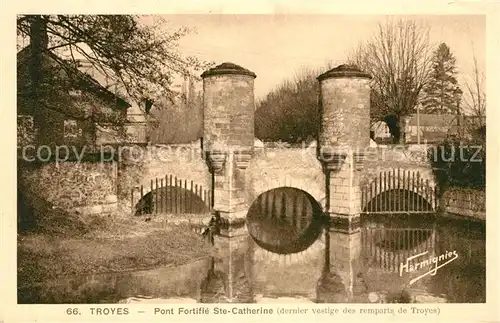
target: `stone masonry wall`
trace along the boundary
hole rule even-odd
[[[339,215],[345,215],[359,216],[360,210],[360,205],[361,193],[359,185],[359,172],[352,168],[352,156],[348,156],[345,161],[340,170],[335,172],[330,172],[330,212]]]
[[[62,163],[48,163],[39,165],[31,164],[27,164],[19,165],[19,183],[22,190],[26,190],[26,195],[41,198],[54,206],[68,211],[77,210],[83,213],[95,213],[110,212],[117,207],[116,185],[117,165],[115,162],[106,162],[102,163],[88,162],[66,162]]]
[[[75,162],[66,161],[57,163],[53,162],[41,164],[29,163],[22,163],[18,166],[19,172],[19,185],[24,196],[40,199],[54,206],[67,211],[79,211],[85,214],[93,214],[110,213],[119,205],[125,208],[119,212],[125,211],[130,208],[132,189],[134,189],[134,202],[138,202],[140,198],[140,186],[143,185],[143,193],[147,194],[151,189],[151,179],[165,179],[165,175],[171,175],[179,180],[187,180],[188,188],[191,182],[208,190],[211,184],[211,176],[205,163],[201,156],[201,147],[188,145],[176,146],[140,146],[126,147],[115,151],[115,158],[120,161],[112,161],[111,155],[106,155],[103,160]]]
[[[361,188],[369,184],[380,176],[380,173],[387,172],[392,172],[393,168],[397,172],[398,167],[402,171],[419,173],[424,182],[429,181],[429,185],[431,188],[435,188],[435,178],[430,164],[427,158],[426,150],[417,150],[409,149],[406,147],[385,147],[381,148],[368,148],[365,162],[365,166],[360,175],[360,182]]]
[[[444,211],[451,214],[464,216],[484,220],[486,219],[486,195],[484,191],[469,189],[453,188],[445,191],[441,199],[441,206]]]
[[[254,78],[246,75],[218,75],[204,78],[204,137],[208,150],[210,145],[218,145],[238,147],[252,147],[254,142],[254,99],[253,86]]]

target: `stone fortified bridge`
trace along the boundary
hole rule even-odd
[[[148,155],[140,165],[124,156],[120,182],[122,195],[130,196],[131,188],[133,205],[156,186],[152,179],[164,178],[165,174],[173,174],[179,178],[186,178],[205,188],[211,188],[210,201],[212,209],[217,211],[230,222],[242,222],[247,216],[250,206],[265,192],[284,187],[295,188],[307,193],[332,220],[333,228],[342,232],[356,232],[360,216],[370,200],[384,192],[396,188],[405,191],[412,191],[430,204],[429,211],[433,211],[437,204],[434,197],[435,185],[432,170],[426,158],[426,151],[404,148],[369,148],[370,76],[350,66],[342,65],[319,76],[321,93],[320,97],[321,127],[317,142],[297,148],[288,148],[278,145],[272,148],[257,144],[254,135],[254,82],[256,74],[233,63],[224,63],[203,73],[204,104],[203,145],[161,146],[143,148],[137,155]],[[400,175],[393,173],[394,169],[400,169]],[[129,157],[135,153],[130,150]]]
[[[316,143],[298,148],[264,147],[254,136],[254,83],[256,74],[233,63],[224,63],[203,73],[204,116],[202,145],[126,145],[118,148],[118,158],[99,163],[92,162],[78,163],[66,162],[58,165],[46,164],[36,169],[24,170],[20,183],[25,187],[52,187],[44,192],[48,202],[64,209],[75,209],[81,212],[102,213],[117,208],[132,213],[141,199],[153,189],[158,179],[167,186],[167,174],[193,183],[199,191],[208,190],[205,201],[211,210],[216,211],[230,223],[243,223],[252,205],[268,192],[278,188],[296,188],[306,195],[331,221],[332,230],[349,233],[356,232],[359,226],[359,217],[372,199],[390,190],[411,191],[431,204],[430,212],[438,205],[434,197],[435,185],[432,170],[425,157],[426,151],[404,148],[370,148],[370,98],[369,75],[348,65],[341,65],[319,76],[321,125]],[[299,206],[301,202],[284,200],[275,207],[283,204]],[[392,173],[394,169],[400,169],[403,174]],[[267,202],[260,202],[265,208]]]
[[[274,149],[263,144],[254,138],[254,83],[256,74],[232,63],[224,63],[203,73],[203,137],[200,143],[191,145],[146,145],[128,144],[110,147],[110,154],[101,155],[99,160],[67,161],[62,163],[24,164],[18,168],[18,190],[26,199],[41,200],[53,207],[85,213],[103,214],[116,212],[132,216],[146,200],[155,205],[155,213],[174,201],[170,194],[180,186],[182,194],[195,193],[204,208],[201,213],[207,215],[209,210],[221,216],[223,225],[215,236],[223,261],[214,266],[225,275],[229,298],[233,295],[233,285],[241,277],[255,276],[254,283],[266,289],[270,278],[275,286],[285,289],[312,286],[323,280],[322,267],[337,273],[342,277],[342,284],[352,291],[356,282],[362,245],[369,243],[367,250],[378,250],[374,240],[382,232],[385,240],[392,233],[398,233],[392,239],[407,241],[400,238],[413,231],[424,232],[428,236],[413,247],[424,251],[434,239],[432,228],[392,228],[386,232],[379,228],[362,229],[360,214],[377,213],[434,213],[437,206],[433,173],[424,150],[408,147],[370,147],[370,76],[350,66],[341,65],[319,76],[321,125],[316,142],[303,147],[288,148],[275,143]],[[393,251],[379,250],[369,259],[397,259]],[[256,260],[250,269],[240,260],[248,256]],[[298,266],[293,270],[282,270],[281,262]],[[249,235],[260,248],[253,248]],[[388,263],[395,268],[399,263]],[[408,245],[403,250],[413,250]],[[190,204],[194,198],[186,198]]]
[[[362,248],[374,251],[367,256],[378,266],[397,268],[400,255],[377,246],[376,239],[382,238],[400,241],[413,240],[404,238],[426,234],[417,244],[405,245],[404,250],[429,250],[428,245],[434,246],[434,232],[432,228],[385,228],[361,226],[361,214],[376,213],[434,213],[437,206],[433,174],[425,151],[409,147],[370,148],[370,76],[350,66],[342,65],[319,76],[321,125],[316,142],[303,147],[287,148],[276,143],[274,148],[264,145],[254,138],[254,88],[255,74],[237,65],[225,63],[203,73],[204,105],[203,139],[197,145],[144,145],[131,144],[109,147],[111,154],[101,154],[99,160],[67,161],[61,163],[23,164],[18,167],[18,194],[30,202],[44,200],[41,204],[69,211],[99,214],[116,213],[131,217],[145,201],[155,205],[154,211],[168,211],[167,202],[171,204],[179,196],[167,196],[181,187],[180,194],[194,193],[200,199],[187,198],[188,204],[201,201],[202,217],[210,211],[221,216],[222,227],[215,237],[222,260],[211,268],[222,273],[230,300],[240,277],[254,277],[253,284],[263,289],[269,288],[269,278],[276,289],[289,290],[294,287],[300,294],[325,279],[324,272],[338,272],[346,289],[352,292],[357,283]],[[251,266],[245,264],[244,257],[252,257]],[[294,266],[284,270],[282,264]],[[400,279],[398,273],[389,279]],[[389,263],[382,259],[394,260]]]

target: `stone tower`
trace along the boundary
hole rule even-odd
[[[326,212],[330,214],[332,221],[340,231],[350,232],[355,231],[359,220],[361,191],[359,185],[359,176],[358,172],[363,166],[365,151],[369,146],[370,116],[370,88],[369,83],[371,76],[350,65],[341,65],[318,76],[320,84],[320,99],[321,121],[317,152],[318,158],[322,163],[325,174],[325,190],[327,194]]]
[[[319,76],[321,98],[320,102],[321,114],[321,130],[319,136],[319,142],[318,146],[322,147],[326,150],[361,150],[369,146],[370,136],[370,92],[369,81],[371,76],[363,72],[352,66],[346,65],[341,65]]]
[[[227,150],[227,148],[240,151],[253,149],[254,139],[254,111],[255,107],[254,96],[254,80],[256,76],[254,73],[242,67],[232,63],[224,63],[202,73],[204,97],[203,99],[204,109],[204,143],[208,151],[213,150]]]
[[[254,80],[257,76],[252,72],[235,64],[226,62],[204,72],[201,76],[203,80],[203,109],[204,113],[203,130],[204,151],[213,177],[213,198],[214,210],[218,211],[225,217],[232,219],[245,217],[244,210],[241,206],[244,201],[242,184],[245,170],[253,153],[254,137],[254,112],[255,108],[254,95]]]
[[[235,256],[232,252],[248,243],[248,237],[244,223],[247,212],[244,201],[244,180],[246,169],[253,154],[254,138],[254,113],[255,109],[254,94],[254,80],[257,76],[252,72],[235,64],[226,62],[204,72],[201,76],[203,80],[203,110],[204,114],[203,127],[203,147],[207,163],[212,174],[213,208],[216,214],[223,218],[225,223],[221,229],[221,236],[216,237],[219,251],[225,260],[216,266],[218,270],[228,273],[226,295],[228,301],[232,302],[235,296],[233,287],[239,278],[248,276],[244,268],[234,269]]]

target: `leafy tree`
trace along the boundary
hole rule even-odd
[[[68,65],[79,66],[78,54],[83,57],[102,73],[119,84],[124,90],[124,95],[138,103],[155,101],[161,98],[173,98],[179,94],[172,88],[176,75],[189,75],[210,65],[199,61],[193,57],[182,57],[177,50],[179,40],[191,31],[187,27],[176,30],[169,30],[166,20],[158,18],[151,24],[146,24],[143,16],[127,15],[18,15],[17,20],[17,33],[20,38],[30,38],[32,60],[31,58],[32,95],[35,100],[42,100],[44,92],[37,92],[36,87],[43,82],[50,83],[41,72],[41,58],[44,53],[65,54],[65,58],[57,62],[66,69]]]
[[[373,38],[360,44],[353,52],[348,59],[349,63],[372,75],[371,86],[371,122],[385,121],[388,125],[390,131],[396,142],[403,143],[405,139],[404,128],[405,117],[414,112],[415,108],[419,102],[422,90],[427,83],[431,69],[431,58],[428,37],[428,28],[410,20],[399,20],[394,22],[388,21],[384,24],[379,24],[378,29]]]
[[[450,49],[445,43],[441,43],[434,52],[432,62],[432,71],[430,75],[429,81],[423,90],[423,97],[422,104],[424,113],[439,114],[451,113],[455,114],[459,105],[457,94],[459,89],[456,77],[457,72],[455,64],[456,64],[456,60]]]
[[[332,68],[332,63],[328,63],[325,69],[313,69],[304,67],[296,73],[294,78],[286,80],[274,89],[262,100],[257,104],[257,108],[255,116],[255,133],[258,138],[265,141],[281,141],[291,143],[298,143],[316,138],[319,127],[320,117],[318,107],[319,85],[316,77],[326,70]]]

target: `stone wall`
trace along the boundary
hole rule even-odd
[[[417,191],[417,173],[425,188],[429,182],[430,196],[436,191],[436,184],[435,177],[427,157],[427,147],[415,147],[393,146],[384,147],[370,148],[366,157],[365,166],[360,175],[360,184],[362,188],[376,180],[378,178],[380,181],[380,175],[386,172],[390,172],[392,177],[393,169],[397,175],[399,168],[401,173],[399,183],[401,187],[410,187],[415,192],[417,192],[425,197],[424,191],[421,186]],[[405,179],[403,182],[403,172],[405,172]],[[415,186],[411,185],[414,180]],[[410,172],[410,178],[407,177]],[[410,185],[407,184],[409,179]],[[396,181],[396,186],[399,184]]]
[[[366,158],[364,162],[365,166],[360,179],[362,185],[366,184],[373,180],[382,171],[386,171],[399,168],[413,171],[421,173],[421,178],[428,179],[434,183],[435,181],[431,166],[427,157],[427,148],[423,147],[415,148],[416,147],[394,146],[383,146],[381,147],[366,149]]]
[[[361,192],[359,186],[359,176],[358,171],[354,170],[352,164],[352,156],[348,156],[339,170],[330,172],[330,212],[337,214],[348,215],[359,215]]]
[[[319,138],[324,147],[333,147],[342,144],[352,147],[364,146],[368,146],[369,142],[369,97],[370,99],[369,91],[368,80],[364,78],[331,78],[321,82],[321,90],[323,110],[322,121],[323,119],[323,127]]]
[[[274,188],[283,187],[294,187],[302,190],[308,193],[318,202],[323,206],[325,201],[324,181],[324,176],[321,165],[316,156],[315,149],[281,149],[278,148],[274,149],[256,149],[253,157],[250,161],[249,165],[246,171],[245,184],[245,190],[246,194],[245,199],[248,206],[261,194]]]
[[[445,191],[441,199],[441,207],[443,211],[450,214],[470,217],[482,220],[486,220],[486,195],[485,191],[470,189],[451,188],[451,189]]]
[[[180,180],[187,180],[189,186],[191,181],[199,187],[201,186],[205,189],[209,189],[211,182],[211,176],[207,166],[204,160],[201,156],[201,147],[192,145],[156,145],[154,146],[130,146],[121,150],[118,174],[119,179],[118,186],[118,197],[122,205],[126,208],[130,208],[132,189],[134,189],[134,201],[137,202],[140,198],[140,187],[143,186],[143,193],[144,195],[151,191],[151,180],[156,181],[156,177],[161,182],[162,178],[165,185],[165,176],[170,175]]]
[[[117,177],[117,166],[116,162],[105,162],[101,163],[91,162],[66,162],[62,163],[52,163],[38,164],[30,163],[20,164],[18,167],[19,172],[18,177],[19,185],[27,196],[35,196],[43,199],[54,206],[69,211],[75,210],[85,213],[102,213],[110,212],[117,207],[116,185]]]
[[[140,198],[140,186],[143,185],[143,194],[147,194],[151,189],[151,180],[163,179],[166,186],[165,176],[169,175],[182,181],[183,188],[186,180],[189,188],[191,183],[207,190],[211,187],[211,176],[205,163],[201,156],[201,148],[197,145],[169,146],[133,146],[117,148],[102,154],[100,158],[89,160],[85,158],[80,161],[67,161],[39,163],[18,161],[19,178],[18,183],[21,192],[27,199],[41,199],[53,206],[68,211],[78,210],[83,213],[104,213],[111,212],[119,205],[123,207],[122,212],[130,208],[132,189],[134,189],[134,201],[138,202]]]
[[[255,74],[237,65],[226,62],[202,73],[204,94],[203,96],[204,122],[203,126],[204,138],[208,149],[215,148],[220,145],[225,148],[226,146],[237,147],[252,148],[254,141],[254,112],[255,108],[254,95],[254,84]]]

